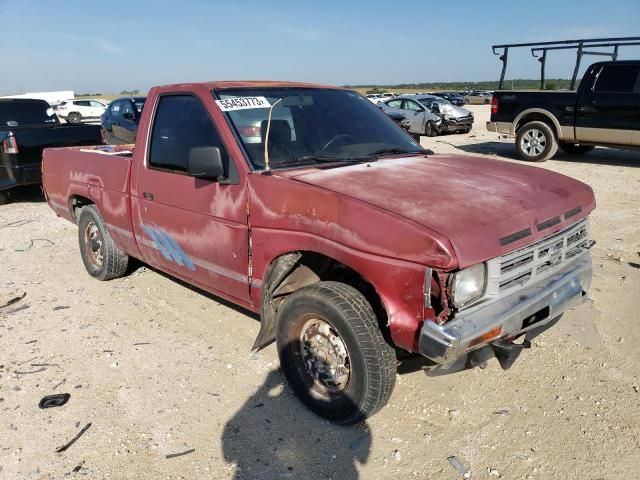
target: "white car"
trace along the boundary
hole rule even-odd
[[[391,93],[381,93],[377,94],[369,94],[365,95],[370,101],[376,105],[380,102],[382,101],[383,102],[390,99],[395,97],[395,94]]]
[[[54,108],[58,116],[65,119],[69,123],[74,124],[78,124],[85,120],[95,120],[99,119],[106,109],[107,105],[99,101],[91,99],[77,100],[66,100]]]

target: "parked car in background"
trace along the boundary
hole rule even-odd
[[[597,62],[587,69],[576,91],[527,91],[507,90],[495,92],[492,100],[491,118],[487,125],[487,130],[514,136],[517,153],[524,160],[540,162],[552,158],[559,147],[570,154],[585,154],[598,145],[620,148],[640,148],[640,61]]]
[[[431,95],[413,95],[402,95],[381,104],[381,108],[386,112],[390,111],[398,113],[403,113],[410,122],[409,132],[415,135],[435,136],[441,134],[452,132],[468,133],[473,125],[474,118],[471,112],[463,108],[453,105],[445,99]]]
[[[389,116],[393,115],[395,116],[402,115],[406,121],[404,124],[409,132],[417,139],[422,135],[431,137],[437,136],[441,128],[442,118],[430,112],[428,108],[419,102],[417,95],[401,95],[393,99],[378,104],[379,108]]]
[[[42,150],[47,147],[95,145],[103,143],[99,125],[62,125],[55,113],[48,103],[42,100],[15,98],[17,99],[0,99],[0,204],[8,201],[11,188],[20,186],[41,183],[41,164]]]
[[[466,104],[490,104],[493,92],[478,91],[474,91],[467,94],[464,98]]]
[[[443,98],[450,102],[452,104],[457,106],[461,106],[465,105],[465,101],[464,97],[456,93],[450,92],[435,92],[431,94],[431,95]]]
[[[359,423],[380,410],[389,400],[397,377],[397,350],[424,355],[429,369],[455,371],[480,365],[494,356],[506,370],[535,337],[558,322],[562,313],[586,300],[593,271],[587,218],[596,205],[592,189],[583,183],[548,170],[472,156],[430,155],[365,99],[354,91],[306,84],[244,81],[170,85],[151,89],[135,148],[46,149],[43,160],[44,185],[49,205],[56,214],[78,225],[79,254],[90,277],[105,281],[126,275],[134,258],[260,315],[261,327],[252,348],[262,349],[275,341],[283,372],[296,396],[315,413],[340,424]],[[260,144],[245,142],[237,133],[249,110],[259,110],[267,124],[270,111],[285,110],[292,119],[297,140],[293,141],[287,121],[271,120],[269,136]],[[533,358],[528,370],[533,377],[544,350]],[[92,298],[99,303],[100,288],[92,285]],[[235,334],[224,341],[238,343],[245,335]],[[472,396],[474,390],[460,386],[461,395]],[[216,365],[203,362],[203,376]]]
[[[99,119],[106,109],[107,105],[97,100],[89,99],[74,100],[65,100],[53,108],[58,116],[59,117],[64,119],[69,123],[74,124],[78,124],[85,120],[95,120]]]
[[[365,95],[370,101],[376,105],[380,102],[388,100],[395,97],[395,94],[387,92],[388,93],[370,94]]]
[[[111,102],[104,113],[101,118],[101,125],[105,133],[105,137],[106,143],[114,145],[121,144],[131,144],[135,142],[138,126],[146,99],[146,97],[127,97],[117,99]]]

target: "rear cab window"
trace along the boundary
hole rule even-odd
[[[593,91],[599,93],[640,93],[640,65],[618,64],[619,65],[611,64],[603,66],[597,77]]]
[[[148,160],[149,168],[162,170],[173,173],[183,174],[187,172],[189,154],[191,149],[199,147],[216,147],[220,149],[225,171],[225,176],[230,179],[237,179],[237,173],[233,164],[230,160],[220,136],[203,104],[197,96],[188,94],[169,94],[160,97],[153,122]]]

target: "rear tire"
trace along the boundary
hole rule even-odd
[[[8,194],[4,192],[0,192],[0,205],[8,204],[11,201]]]
[[[381,409],[390,397],[395,383],[396,371],[396,360],[394,350],[384,339],[374,311],[363,295],[351,286],[336,282],[320,282],[294,292],[286,301],[279,316],[276,337],[281,367],[291,387],[302,403],[315,413],[337,424],[348,425],[363,421]]]
[[[542,162],[551,158],[556,154],[558,147],[558,143],[553,129],[546,123],[539,121],[532,121],[521,127],[516,136],[516,149],[520,158],[529,161],[538,162]]]
[[[78,234],[81,256],[86,270],[92,277],[103,281],[121,277],[125,275],[130,257],[117,247],[105,226],[103,218],[95,205],[89,205],[82,208],[79,216],[78,227]]]
[[[591,151],[596,147],[588,145],[581,145],[569,143],[562,142],[559,146],[565,153],[570,154],[574,154],[578,155],[585,154]]]
[[[73,112],[68,115],[67,119],[68,123],[73,124],[80,124],[82,120],[82,115],[77,112]]]

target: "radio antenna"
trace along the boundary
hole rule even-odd
[[[264,173],[266,174],[270,172],[269,156],[268,147],[268,143],[270,131],[270,127],[273,109],[278,103],[282,101],[282,97],[270,106],[268,117],[268,121],[265,135],[264,144],[264,160],[265,164]]]

